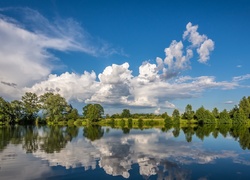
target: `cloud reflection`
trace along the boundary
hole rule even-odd
[[[196,164],[203,164],[214,163],[216,159],[227,158],[237,159],[238,155],[233,151],[218,151],[220,152],[209,151],[203,148],[201,142],[195,142],[189,143],[185,141],[178,141],[172,137],[172,132],[163,133],[158,130],[151,130],[149,131],[133,131],[125,136],[123,136],[121,132],[112,135],[112,131],[99,140],[91,141],[85,138],[80,138],[74,141],[68,142],[65,148],[58,152],[48,154],[42,151],[36,151],[33,155],[48,161],[51,166],[55,166],[60,165],[66,168],[84,167],[85,170],[94,169],[98,166],[104,169],[107,174],[114,176],[121,176],[125,178],[129,178],[133,163],[139,165],[139,172],[142,176],[147,177],[154,175],[158,175],[158,177],[182,179],[187,179],[191,172],[180,167],[183,165]]]

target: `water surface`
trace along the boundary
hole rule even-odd
[[[109,179],[249,179],[250,175],[250,151],[242,144],[238,138],[233,137],[232,133],[222,133],[208,132],[203,135],[198,131],[187,131],[187,129],[171,129],[167,130],[154,128],[141,130],[139,129],[114,129],[106,127],[51,127],[45,126],[41,127],[31,126],[27,127],[21,126],[15,127],[4,127],[0,128],[0,179]],[[250,144],[249,139],[244,139],[244,142]]]

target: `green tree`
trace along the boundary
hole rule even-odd
[[[243,109],[240,108],[239,110],[234,112],[233,119],[233,123],[245,124],[247,121],[247,117],[246,119],[245,112],[244,113]]]
[[[121,116],[123,118],[127,118],[131,117],[131,114],[129,109],[123,109],[123,113],[122,111]]]
[[[239,111],[239,107],[236,105],[235,104],[234,108],[229,111],[230,118],[233,119],[234,117],[235,112],[238,112]]]
[[[192,106],[189,104],[188,104],[185,109],[185,111],[183,115],[183,118],[189,120],[189,122],[192,118],[193,120],[194,112],[192,109]]]
[[[176,123],[180,123],[180,113],[178,109],[174,109],[173,113],[172,114],[172,118],[175,124]]]
[[[58,94],[54,94],[50,92],[49,92],[47,93],[46,93],[41,96],[40,97],[40,101],[42,104],[43,113],[46,119],[50,120],[51,121],[57,122],[62,120],[66,120],[66,117],[65,117],[72,109],[72,107],[67,104],[66,100],[62,96]]]
[[[219,110],[215,107],[212,111],[212,113],[215,118],[219,118]]]
[[[250,111],[250,104],[249,99],[244,96],[240,102],[239,105],[239,109],[242,109],[247,119],[248,117],[249,119]]]
[[[15,122],[20,122],[18,121],[22,120],[23,116],[23,106],[21,101],[15,100],[13,102],[12,100],[10,104],[12,113],[12,117],[14,121]]]
[[[232,122],[229,114],[225,108],[221,113],[220,111],[219,118],[219,122],[223,124],[231,123]]]
[[[66,110],[68,110],[68,114],[66,116],[67,120],[75,120],[79,117],[78,110],[74,108],[70,105],[70,108]]]
[[[201,107],[200,108],[196,110],[195,117],[201,125],[202,124],[215,123],[215,119],[211,112],[208,110],[206,110],[203,106]]]
[[[12,112],[11,108],[10,103],[6,101],[1,97],[0,98],[0,121],[3,123],[12,123]]]
[[[39,98],[38,97],[35,93],[27,92],[22,97],[23,111],[24,115],[24,119],[25,123],[34,123],[35,120],[37,116],[37,114],[40,108],[39,102]]]
[[[164,114],[164,116],[163,115],[161,116],[165,118],[164,119],[165,126],[167,124],[172,124],[172,119],[167,113],[166,111]]]
[[[96,122],[101,118],[104,113],[104,111],[103,107],[99,104],[87,104],[87,105],[83,107],[83,113],[84,117],[88,119],[89,123]]]

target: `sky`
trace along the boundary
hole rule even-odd
[[[58,93],[81,112],[82,107],[89,103],[100,103],[104,108],[106,114],[120,113],[124,108],[128,109],[133,113],[171,113],[175,108],[184,113],[187,104],[191,104],[194,111],[202,106],[210,110],[216,107],[220,110],[225,109],[229,110],[239,103],[241,97],[250,95],[250,44],[250,1],[246,0],[217,1],[213,0],[179,0],[175,1],[147,0],[143,1],[131,0],[111,0],[107,1],[93,0],[78,0],[72,1],[60,0],[10,0],[6,1],[0,0],[0,96],[9,101],[20,98],[26,92],[33,92],[40,95],[46,92]]]

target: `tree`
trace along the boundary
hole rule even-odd
[[[219,118],[219,122],[224,124],[231,123],[231,119],[229,114],[225,108],[221,113],[220,111]]]
[[[236,104],[234,107],[234,108],[229,111],[230,118],[234,119],[232,118],[234,118],[234,114],[237,112],[239,112],[239,108]]]
[[[215,107],[212,111],[212,113],[215,118],[219,118],[219,110]]]
[[[180,113],[178,109],[174,109],[173,114],[172,112],[172,116],[174,123],[180,123]]]
[[[34,121],[37,116],[37,114],[40,108],[39,102],[39,98],[38,97],[35,93],[28,92],[27,91],[23,97],[22,95],[22,103],[23,107],[24,119],[26,122],[27,123],[34,123]]]
[[[123,109],[123,113],[122,111],[121,116],[123,118],[127,118],[131,117],[131,114],[129,109]]]
[[[11,107],[9,102],[5,101],[1,96],[0,99],[0,121],[3,123],[11,123],[12,119]]]
[[[192,109],[192,106],[189,104],[188,104],[185,109],[185,111],[183,115],[183,118],[189,120],[189,122],[192,118],[193,120],[194,112]]]
[[[69,119],[74,120],[75,120],[79,117],[78,110],[74,108],[72,108],[66,116],[67,120],[71,120]]]
[[[66,120],[66,116],[71,110],[72,112],[72,107],[67,104],[66,100],[62,96],[58,94],[54,94],[50,92],[49,92],[47,93],[46,93],[41,96],[40,97],[40,101],[42,104],[43,113],[46,119],[53,120],[51,121],[57,122],[62,120]]]
[[[245,95],[240,102],[239,105],[239,109],[242,109],[247,119],[248,117],[249,119],[250,111],[250,104],[249,100],[250,98],[246,98]]]
[[[83,107],[83,113],[84,117],[88,119],[89,123],[96,122],[101,118],[104,113],[104,111],[103,107],[99,104],[87,104],[87,105]]]
[[[19,122],[23,117],[23,106],[21,101],[15,100],[13,101],[11,101],[10,106],[11,106],[12,116],[14,122]]]
[[[200,124],[214,123],[215,122],[215,118],[214,117],[210,111],[205,109],[202,105],[200,108],[196,110],[195,117],[198,121]]]
[[[247,121],[247,119],[243,110],[243,109],[240,108],[239,110],[234,112],[233,119],[234,120],[233,123],[245,124]]]

